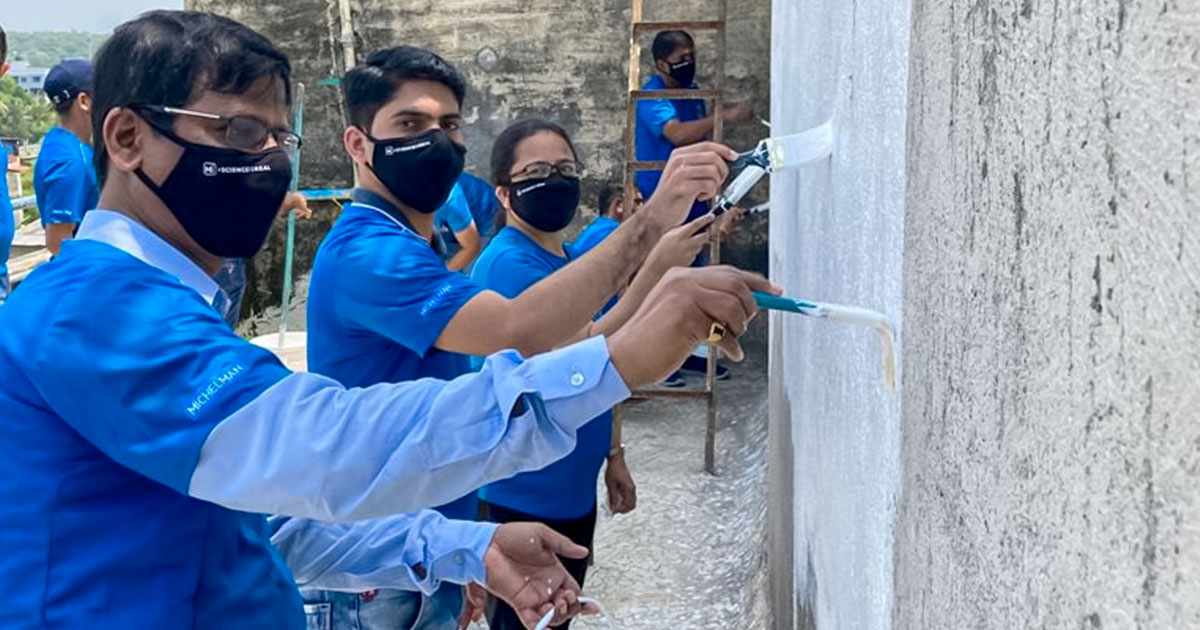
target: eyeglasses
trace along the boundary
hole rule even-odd
[[[278,145],[286,151],[293,152],[301,147],[301,138],[291,131],[284,129],[272,128],[259,119],[248,116],[235,116],[229,117],[214,114],[158,105],[134,105],[129,107],[135,111],[178,116],[188,116],[225,122],[224,138],[229,147],[252,154],[262,150],[268,136],[273,137]]]
[[[517,173],[510,176],[514,182],[532,179],[543,179],[548,177],[556,171],[565,178],[577,179],[582,175],[583,165],[575,160],[564,160],[554,164],[547,162],[533,162]]]

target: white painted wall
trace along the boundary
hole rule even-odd
[[[900,322],[904,207],[909,2],[890,0],[790,0],[773,2],[771,135],[793,134],[822,122],[836,110],[837,145],[831,161],[772,177],[770,227],[771,275],[791,296],[863,306],[885,312],[898,327]],[[843,630],[890,628],[892,599],[892,532],[899,485],[900,394],[883,386],[879,343],[874,332],[776,313],[771,315],[773,411],[791,416],[772,420],[790,423],[794,472],[794,568],[798,625]]]

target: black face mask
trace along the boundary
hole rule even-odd
[[[673,64],[668,63],[670,77],[682,88],[687,88],[691,86],[693,82],[696,70],[696,65],[694,60],[689,59]]]
[[[575,216],[580,196],[580,181],[576,178],[567,178],[558,173],[552,173],[548,178],[524,181],[509,186],[512,208],[517,215],[535,229],[545,232],[556,232],[568,226]]]
[[[169,131],[155,126],[157,131],[184,149],[179,161],[161,185],[157,185],[139,168],[134,173],[169,209],[190,237],[207,252],[225,258],[247,258],[256,254],[265,242],[291,182],[291,161],[282,147],[251,155],[238,150],[206,146],[186,141]]]
[[[404,205],[424,214],[433,213],[446,202],[464,166],[465,147],[451,140],[447,133],[438,128],[417,137],[377,140],[364,130],[364,134],[374,143],[372,162],[369,167],[382,184]]]

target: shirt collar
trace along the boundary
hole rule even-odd
[[[75,239],[98,241],[119,249],[149,265],[176,277],[185,285],[196,291],[209,303],[213,303],[219,289],[215,281],[189,258],[155,233],[138,222],[119,212],[97,209],[86,213],[77,231]]]
[[[406,231],[420,239],[425,240],[413,226],[407,218],[397,207],[382,196],[365,188],[355,188],[352,192],[350,205],[361,207],[376,211],[390,218]],[[440,255],[444,255],[446,251],[445,244],[436,230],[428,241],[431,247]]]

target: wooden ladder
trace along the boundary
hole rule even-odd
[[[635,149],[637,114],[637,103],[642,100],[671,99],[712,99],[713,105],[710,110],[714,118],[713,142],[721,142],[723,138],[723,100],[725,77],[727,0],[715,0],[717,8],[717,19],[712,21],[643,21],[643,0],[632,0],[629,54],[627,121],[625,133],[625,174],[623,204],[626,217],[634,211],[635,174],[639,171],[664,169],[666,161],[637,161]],[[711,89],[641,90],[641,38],[645,33],[665,30],[711,31],[717,34],[717,50],[715,68],[715,86]],[[715,380],[718,352],[716,346],[709,344],[704,388],[700,390],[680,390],[650,389],[633,392],[633,399],[703,399],[707,406],[704,466],[708,474],[715,474],[715,437],[717,425],[717,406]],[[709,247],[711,264],[720,264],[721,230],[711,228]],[[618,405],[614,412],[614,432],[619,442],[623,416],[622,406]]]

